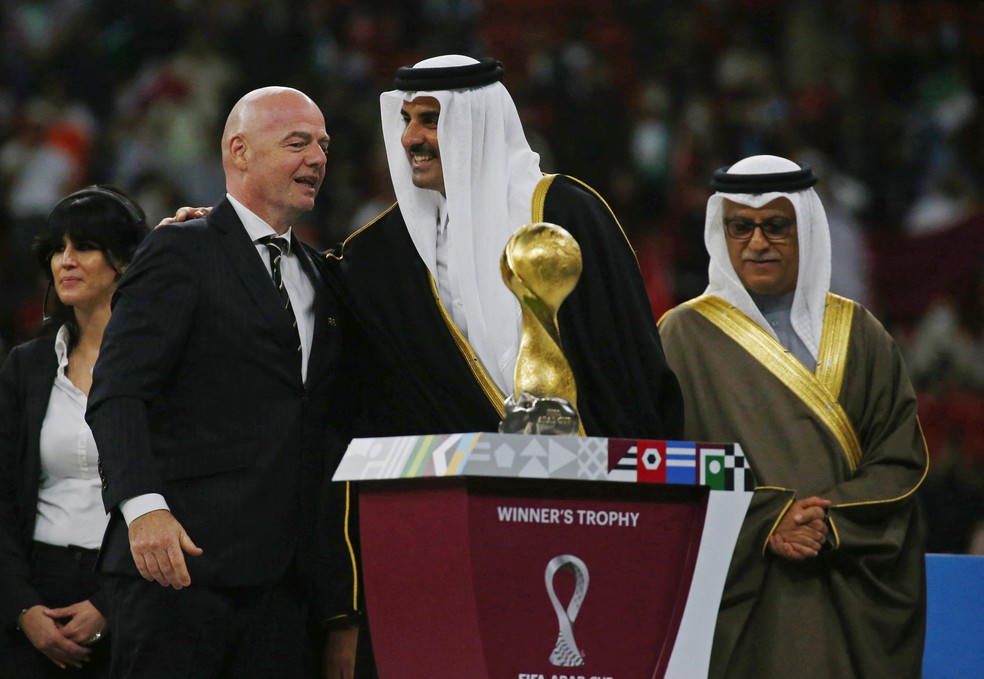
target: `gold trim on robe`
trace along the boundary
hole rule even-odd
[[[432,294],[443,319],[459,350],[467,362],[472,374],[500,417],[505,417],[504,402],[504,397],[495,383],[488,374],[481,361],[468,342],[456,325],[441,300],[434,277],[428,273],[428,278]]]
[[[826,303],[816,374],[817,379],[826,386],[834,398],[839,398],[846,362],[851,327],[854,311],[854,304],[849,300],[833,293],[827,292]]]
[[[841,446],[852,472],[856,471],[861,459],[861,446],[853,426],[836,396],[831,390],[831,382],[826,383],[811,372],[773,337],[739,310],[718,297],[709,294],[684,303],[693,308],[743,348],[808,406],[821,422],[829,429]],[[837,306],[835,323],[828,324],[826,312],[821,343],[821,353],[833,367],[822,374],[835,383],[839,393],[847,351],[847,341],[850,331],[850,316]],[[836,306],[828,302],[827,311]],[[842,325],[846,316],[846,328]]]
[[[538,223],[544,221],[544,214],[546,195],[553,181],[557,175],[555,174],[545,174],[537,184],[532,197],[531,223]],[[517,225],[516,228],[518,228],[523,225]]]
[[[350,482],[346,480],[345,488],[344,536],[349,556],[353,574],[353,585],[352,606],[353,610],[359,610],[359,575],[356,554],[351,538],[350,531],[351,509],[351,493]]]
[[[324,255],[326,259],[341,261],[344,259],[344,253],[345,247],[351,239],[360,234],[360,233],[374,224],[384,217],[395,208],[397,207],[398,203],[393,203],[391,206],[372,220],[347,236],[342,243],[340,250],[340,254],[330,251]]]
[[[544,221],[544,210],[546,195],[552,182],[559,175],[555,174],[545,174],[535,188],[532,203],[532,224]],[[635,250],[624,229],[605,199],[589,185],[576,178],[565,175],[569,179],[584,188],[603,204],[618,227],[624,238],[635,256]],[[560,224],[558,226],[564,227],[566,225]]]

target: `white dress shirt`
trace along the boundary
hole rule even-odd
[[[92,549],[99,549],[108,520],[102,501],[96,444],[84,417],[87,401],[86,395],[68,379],[65,373],[68,362],[68,327],[62,326],[56,336],[55,345],[58,367],[40,434],[40,450],[41,472],[36,523],[33,538],[37,541],[58,546],[76,546]]]
[[[313,339],[315,290],[313,284],[303,269],[297,253],[293,251],[290,227],[281,237],[285,238],[291,246],[281,259],[280,270],[297,322],[297,327],[302,347],[302,377],[306,379],[308,363]],[[268,272],[272,275],[271,262],[268,246],[256,241],[267,236],[278,236],[277,231],[231,196],[227,194],[228,199],[234,208],[261,257]]]
[[[460,283],[455,276],[449,274],[448,264],[449,250],[448,242],[449,234],[449,221],[446,201],[442,201],[440,209],[436,219],[437,236],[436,241],[436,282],[439,295],[444,306],[450,315],[453,321],[464,337],[468,340],[468,326],[461,291]]]

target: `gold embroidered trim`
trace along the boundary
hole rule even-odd
[[[808,406],[827,427],[838,441],[847,459],[851,472],[855,471],[861,459],[861,447],[854,428],[839,402],[817,378],[776,340],[740,311],[718,297],[711,295],[700,297],[685,303],[695,309],[748,352]]]
[[[541,179],[536,186],[533,194],[531,215],[533,224],[544,221],[543,217],[546,195],[552,182],[558,176],[555,174],[545,174]]]
[[[637,259],[636,254],[631,242],[620,223],[618,219],[605,199],[590,186],[576,178],[568,176],[568,178],[577,183],[586,189],[592,194],[603,204],[618,227],[635,258]]]
[[[352,610],[358,610],[358,594],[359,584],[357,562],[354,548],[351,539],[349,530],[351,497],[350,490],[350,482],[345,481],[345,502],[344,525],[344,535],[351,563],[353,576],[353,587]]]
[[[336,254],[333,252],[326,253],[325,258],[340,261],[344,259],[344,250],[349,241],[374,224],[385,216],[395,208],[397,207],[398,203],[394,203],[382,213],[377,216],[371,221],[358,229],[347,237],[343,242],[340,249],[342,254]]]
[[[827,292],[826,303],[816,374],[816,378],[825,385],[834,398],[838,398],[841,390],[846,364],[851,325],[854,312],[854,303],[847,299],[833,293]]]
[[[896,497],[883,500],[863,501],[833,505],[831,509],[849,508],[854,507],[870,505],[882,504],[904,500],[911,496],[920,487],[927,477],[930,466],[929,453],[921,423],[917,420],[917,424],[923,445],[923,470],[922,475],[918,482],[911,488],[904,493]]]
[[[504,398],[497,386],[488,374],[477,355],[455,324],[441,301],[433,275],[428,274],[432,294],[444,321],[462,355],[464,356],[476,380],[500,417],[505,417],[504,404]]]
[[[832,547],[832,550],[836,551],[840,546],[840,540],[839,533],[836,527],[834,519],[832,516],[828,515],[827,521],[831,532],[832,532],[834,540]]]
[[[788,511],[794,501],[794,497],[791,497],[786,503],[774,523],[770,529],[762,548],[762,554],[765,555],[768,549],[769,539],[774,533],[778,525],[782,520]],[[761,490],[765,488],[758,488],[755,490]],[[786,490],[785,488],[780,490]]]
[[[532,219],[533,223],[544,221],[544,207],[547,193],[552,182],[559,174],[545,174],[535,188],[532,203]],[[574,177],[564,175],[569,179],[585,188],[603,204],[615,222],[634,255],[635,251],[623,228],[606,200],[589,185]],[[558,226],[566,228],[563,224]]]

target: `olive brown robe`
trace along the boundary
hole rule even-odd
[[[711,660],[710,677],[920,677],[925,628],[924,532],[914,494],[927,473],[928,456],[916,412],[916,400],[896,345],[878,321],[863,306],[828,294],[817,371],[808,370],[757,324],[716,296],[700,297],[669,312],[659,325],[666,356],[683,389],[686,439],[740,442],[758,481],[732,560],[720,607]],[[777,558],[767,548],[767,539],[792,502],[815,495],[831,500],[829,546],[815,558],[797,562]]]

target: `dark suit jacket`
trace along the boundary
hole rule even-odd
[[[41,476],[40,435],[57,369],[57,360],[54,349],[54,334],[28,342],[13,349],[0,369],[0,628],[13,626],[22,609],[42,603],[42,598],[33,585],[30,553],[37,516],[37,507]],[[100,591],[89,597],[93,604],[104,613],[106,608]]]
[[[257,251],[230,203],[223,199],[206,218],[156,229],[142,244],[119,287],[94,374],[87,416],[98,445],[105,506],[112,512],[100,562],[103,571],[137,576],[128,544],[127,528],[118,507],[121,501],[145,493],[162,493],[174,515],[205,554],[187,559],[193,585],[244,586],[271,583],[283,577],[292,563],[308,575],[329,561],[340,565],[332,571],[333,595],[318,592],[318,602],[344,614],[353,609],[355,578],[344,505],[327,508],[323,491],[346,442],[333,415],[341,415],[337,390],[344,387],[339,358],[343,317],[314,263],[314,251],[295,240],[293,245],[316,289],[315,327],[306,383],[302,380],[291,320]],[[345,502],[345,486],[340,486],[339,502]]]

